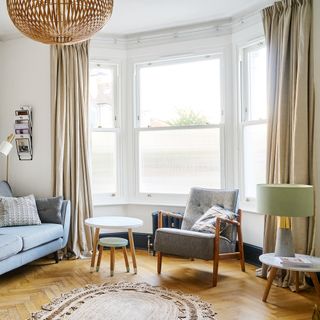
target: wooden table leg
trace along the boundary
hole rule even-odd
[[[299,275],[299,271],[295,271],[295,284],[297,294],[299,291],[299,280],[300,282]]]
[[[320,286],[318,278],[316,273],[312,272],[310,272],[310,275],[316,291],[318,296],[320,296]]]
[[[122,248],[125,262],[125,264],[127,272],[130,272],[130,268],[128,259],[126,247],[124,247]]]
[[[112,247],[110,249],[110,274],[112,278],[114,276],[115,260],[115,249],[116,248]]]
[[[103,246],[99,246],[98,250],[99,248],[99,252],[98,257],[96,268],[96,272],[99,272],[101,262],[103,251]]]
[[[137,274],[137,267],[135,251],[134,241],[133,236],[132,229],[128,229],[128,235],[130,246],[130,248],[132,259],[134,269],[134,273]]]
[[[275,267],[271,267],[270,273],[267,281],[267,286],[266,286],[262,300],[264,302],[268,301],[267,300],[268,295],[273,281],[277,272],[277,268]]]
[[[94,271],[96,255],[97,247],[99,239],[100,228],[96,228],[95,230],[93,242],[93,246],[91,262],[91,266],[90,271],[92,272]]]

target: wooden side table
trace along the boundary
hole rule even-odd
[[[271,267],[269,276],[267,280],[267,284],[262,300],[264,302],[266,302],[273,281],[276,275],[278,269],[282,269],[289,270],[295,272],[296,284],[296,291],[299,292],[299,272],[304,272],[310,274],[313,283],[318,296],[320,297],[320,286],[316,272],[320,272],[320,258],[306,255],[297,254],[294,256],[308,259],[312,262],[312,266],[303,266],[295,267],[283,266],[279,257],[276,257],[274,253],[267,253],[269,254],[264,254],[259,257],[259,260],[263,263]]]
[[[127,217],[109,216],[111,217],[98,217],[90,218],[85,220],[85,224],[94,228],[95,228],[93,243],[93,251],[91,261],[91,272],[93,272],[95,267],[96,255],[97,247],[99,240],[100,229],[128,229],[128,235],[133,265],[135,275],[137,272],[137,267],[134,242],[132,229],[137,228],[143,226],[143,221],[139,219],[135,218]]]

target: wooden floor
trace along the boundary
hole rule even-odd
[[[293,320],[311,319],[313,307],[317,299],[313,288],[298,294],[291,292],[287,289],[272,287],[269,296],[268,303],[263,303],[261,299],[266,281],[255,277],[255,266],[246,265],[247,272],[242,274],[238,261],[225,261],[221,262],[217,288],[210,287],[212,263],[199,260],[193,261],[169,257],[163,257],[163,273],[159,277],[156,273],[156,258],[143,251],[138,251],[138,275],[129,274],[125,273],[125,266],[122,256],[118,252],[117,257],[114,278],[109,278],[109,267],[108,252],[105,252],[99,273],[89,273],[90,260],[77,260],[63,261],[57,264],[48,259],[44,259],[1,276],[0,277],[0,320],[27,319],[31,313],[40,309],[42,305],[47,303],[53,298],[63,293],[90,283],[101,284],[107,282],[129,281],[136,282],[146,282],[152,285],[160,285],[168,288],[180,290],[186,293],[191,293],[199,296],[213,305],[213,309],[218,313],[217,320],[240,319],[248,320],[273,319]]]

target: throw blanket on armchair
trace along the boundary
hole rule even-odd
[[[215,234],[216,228],[216,221],[218,217],[219,217],[232,220],[238,216],[234,212],[225,209],[219,206],[215,205],[206,211],[194,224],[191,229],[193,231],[201,232],[206,233],[211,233]],[[221,224],[220,233],[222,233],[225,229],[227,226],[226,224],[222,219]]]

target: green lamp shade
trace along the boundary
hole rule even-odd
[[[313,215],[313,199],[314,195],[313,190],[313,186],[308,185],[288,184],[259,184],[257,187],[257,210],[259,213],[276,216],[293,217],[307,217]]]

